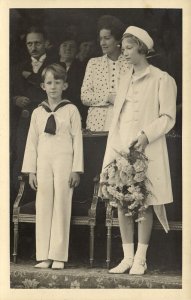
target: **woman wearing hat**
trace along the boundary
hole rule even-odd
[[[130,72],[121,79],[117,96],[116,96],[113,120],[110,128],[104,161],[103,168],[109,164],[116,156],[116,150],[121,151],[127,151],[130,145],[141,151],[145,151],[145,153],[149,159],[149,164],[147,172],[147,176],[150,180],[152,184],[151,189],[152,195],[147,200],[148,208],[145,214],[145,220],[138,223],[138,245],[134,256],[134,223],[131,217],[125,216],[123,211],[118,208],[118,216],[123,248],[124,257],[118,266],[108,271],[111,273],[123,273],[130,269],[129,274],[144,274],[147,268],[146,261],[146,255],[151,233],[153,221],[153,211],[155,212],[165,231],[168,232],[169,228],[164,205],[173,201],[169,164],[165,135],[175,124],[177,90],[175,80],[167,73],[149,64],[146,58],[149,52],[153,50],[153,40],[146,31],[137,27],[129,26],[123,35],[122,40],[122,51],[128,63],[132,64]]]
[[[108,131],[112,117],[113,106],[116,94],[118,88],[119,78],[122,74],[126,73],[129,68],[128,63],[121,54],[120,43],[124,29],[124,26],[118,18],[108,15],[103,15],[98,22],[98,29],[100,45],[103,53],[103,56],[90,59],[87,66],[84,79],[81,90],[81,99],[83,104],[89,107],[86,124],[86,128],[92,131]]]

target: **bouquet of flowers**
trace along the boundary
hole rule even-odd
[[[100,188],[102,199],[109,202],[110,205],[116,207],[120,206],[125,212],[125,216],[133,216],[137,222],[143,220],[144,220],[144,213],[148,206],[146,202],[148,195],[152,193],[148,189],[148,184],[151,184],[146,175],[146,171],[148,167],[148,159],[144,153],[139,151],[132,147],[131,146],[128,153],[118,152],[116,150],[117,155],[116,159],[106,166],[100,176]]]

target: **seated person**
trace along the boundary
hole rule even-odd
[[[80,60],[84,65],[85,68],[90,58],[95,57],[97,56],[95,55],[99,52],[96,46],[96,45],[95,41],[92,36],[84,35],[82,37],[81,35],[79,46],[79,51],[76,56],[76,58]]]

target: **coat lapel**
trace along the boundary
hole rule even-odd
[[[127,92],[129,87],[130,82],[133,69],[132,67],[131,67],[128,73],[121,77],[119,88],[116,99],[115,98],[114,113],[113,122],[112,122],[110,130],[110,135],[112,135],[116,127],[117,123],[119,119],[120,113],[124,104],[126,97]]]

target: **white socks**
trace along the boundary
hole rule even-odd
[[[149,244],[144,244],[138,243],[138,245],[137,250],[135,255],[135,259],[146,260],[146,256],[148,245]]]
[[[138,243],[136,254],[134,257],[134,243],[128,243],[126,244],[122,244],[124,255],[124,257],[120,264],[118,265],[114,268],[109,271],[109,273],[121,274],[124,273],[130,269],[129,275],[130,274],[135,274],[140,275],[144,274],[147,268],[146,261],[146,254],[148,246],[149,245]]]
[[[132,258],[133,260],[134,256],[134,243],[128,243],[126,244],[122,244],[124,255],[124,260],[127,259]]]

